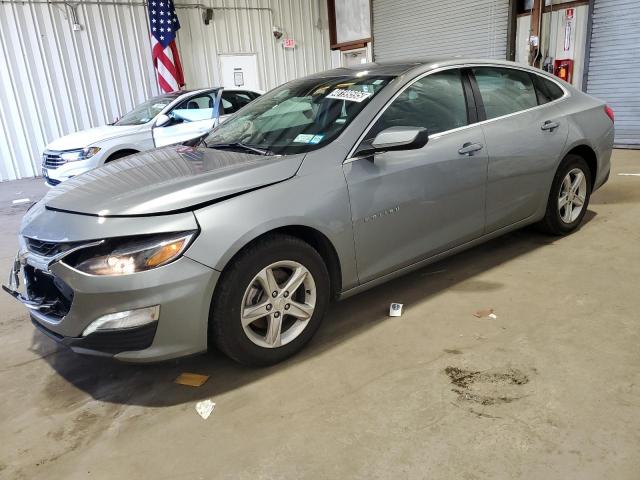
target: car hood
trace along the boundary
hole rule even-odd
[[[80,149],[111,138],[123,136],[140,131],[145,125],[122,126],[106,125],[105,126],[97,127],[84,130],[61,137],[53,141],[46,146],[46,150],[58,151]]]
[[[180,146],[171,146],[131,156],[72,178],[51,189],[39,204],[49,209],[104,217],[123,216],[141,216],[176,213],[199,207],[288,179],[295,175],[303,160],[305,154],[278,157],[211,149]]]

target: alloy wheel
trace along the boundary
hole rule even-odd
[[[291,342],[301,334],[308,324],[314,312],[317,297],[316,285],[312,275],[308,269],[298,262],[287,260],[275,262],[258,272],[245,290],[241,307],[241,320],[243,329],[248,338],[255,344],[264,348],[276,348]]]
[[[587,181],[583,171],[579,168],[574,168],[568,172],[562,182],[559,194],[558,203],[558,210],[561,220],[567,224],[573,223],[581,214],[586,199],[587,191]]]

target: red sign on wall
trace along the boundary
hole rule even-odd
[[[284,38],[282,44],[283,44],[283,48],[287,48],[290,49],[295,48],[296,44],[295,40],[290,38]]]
[[[566,15],[567,19],[573,19],[574,17],[574,8],[568,8],[566,11]]]

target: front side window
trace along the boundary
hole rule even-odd
[[[358,150],[366,150],[379,132],[391,127],[417,127],[426,128],[429,135],[465,126],[469,123],[464,92],[460,70],[454,69],[428,75],[416,81],[403,91],[389,106],[378,119],[369,131]]]
[[[213,118],[216,91],[208,93],[202,94],[186,99],[177,106],[168,114],[172,120],[172,124],[205,120]]]
[[[381,89],[385,87],[394,77],[390,76],[370,76],[363,73],[347,76],[325,77],[314,77],[292,81],[260,97],[245,107],[236,115],[213,130],[204,141],[206,146],[212,148],[245,148],[249,147],[274,154],[291,154],[308,152],[329,143],[339,135]]]
[[[487,119],[495,118],[531,108],[538,105],[536,94],[532,80],[526,71],[496,67],[478,67],[472,69],[482,98]]]
[[[147,123],[152,120],[166,107],[182,94],[178,93],[176,94],[168,94],[155,97],[137,106],[131,111],[124,115],[113,124],[117,126],[122,126],[141,125]]]

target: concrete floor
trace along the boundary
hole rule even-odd
[[[593,196],[584,227],[568,238],[550,238],[528,230],[514,233],[333,306],[319,333],[302,354],[278,366],[261,370],[242,368],[215,353],[154,366],[134,366],[78,356],[57,347],[33,329],[23,309],[6,295],[0,296],[0,378],[2,405],[0,412],[0,478],[139,478],[168,479],[225,478],[387,478],[476,479],[513,478],[638,479],[640,474],[640,257],[640,177],[617,175],[640,172],[640,151],[615,151],[611,181]],[[10,205],[13,198],[43,194],[39,180],[0,184],[0,270],[8,270],[16,245],[15,234],[25,207]],[[172,383],[183,371],[210,375],[208,382],[198,389]],[[217,404],[211,417],[205,421],[195,412],[196,401],[210,398]],[[390,301],[404,302],[406,311],[400,319],[385,316]],[[494,308],[498,319],[477,319],[472,313],[486,307]]]

